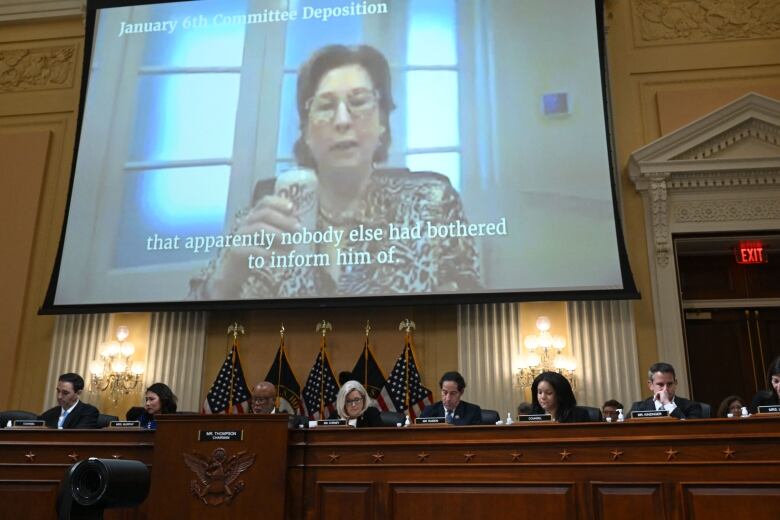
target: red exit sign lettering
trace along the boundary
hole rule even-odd
[[[741,264],[758,264],[767,263],[768,261],[767,255],[763,248],[763,244],[759,242],[750,242],[748,243],[740,243],[739,247],[735,248],[736,263]]]

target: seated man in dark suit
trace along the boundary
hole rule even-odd
[[[65,373],[58,378],[57,391],[57,400],[59,405],[48,410],[39,416],[49,428],[66,429],[89,429],[98,427],[98,409],[89,404],[81,402],[79,398],[84,387],[84,380],[80,375],[73,373]]]
[[[648,386],[653,396],[645,400],[633,403],[630,411],[644,411],[667,410],[670,416],[680,419],[702,418],[702,408],[700,404],[675,395],[677,381],[674,368],[668,363],[660,362],[652,365],[648,372]]]
[[[481,424],[481,407],[461,400],[462,395],[466,386],[463,376],[457,372],[446,372],[440,379],[439,384],[441,391],[442,400],[425,408],[419,417],[445,417],[447,423],[455,425],[477,425]]]
[[[276,408],[277,397],[276,388],[273,383],[267,381],[263,381],[256,384],[252,391],[251,411],[255,414],[267,414],[288,413],[287,410]],[[288,428],[300,428],[308,426],[308,419],[302,416],[290,413],[288,417]]]

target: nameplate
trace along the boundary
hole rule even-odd
[[[654,410],[650,411],[631,411],[631,419],[662,418],[669,417],[669,412],[666,410]]]
[[[418,417],[419,418],[415,418],[415,424],[446,424],[446,417],[426,417],[422,418]]]
[[[20,420],[18,419],[13,421],[13,427],[27,427],[36,428],[45,426],[45,422],[42,420]]]
[[[243,440],[243,430],[227,430],[207,431],[199,430],[198,435],[198,441],[239,441]]]
[[[117,420],[109,422],[109,428],[140,428],[141,426],[140,421],[124,421]]]
[[[326,419],[324,420],[317,420],[316,422],[318,427],[346,426],[348,422],[344,419]]]
[[[548,421],[546,422],[552,421],[552,416],[549,414],[530,414],[526,415],[519,415],[517,419],[518,422],[541,422]]]
[[[758,406],[757,410],[759,414],[760,413],[780,413],[780,405],[764,405],[762,406]]]

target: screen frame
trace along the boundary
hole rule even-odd
[[[76,133],[67,198],[57,254],[47,292],[38,314],[72,314],[102,312],[120,312],[208,310],[278,309],[353,308],[367,306],[451,305],[508,302],[608,300],[626,300],[641,299],[631,269],[625,243],[617,186],[617,170],[607,68],[603,3],[598,0],[593,0],[595,13],[601,84],[603,112],[607,154],[617,250],[623,289],[580,289],[576,290],[483,292],[448,294],[412,294],[381,296],[349,296],[306,298],[290,298],[195,301],[194,300],[69,304],[54,304],[73,193],[93,47],[97,10],[106,8],[169,3],[187,0],[87,0],[82,76]]]

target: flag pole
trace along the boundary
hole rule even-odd
[[[320,405],[319,409],[320,419],[324,419],[324,367],[325,355],[326,335],[328,330],[332,330],[332,325],[328,322],[323,320],[317,324],[315,331],[321,331],[320,364],[321,362],[320,371]]]
[[[404,362],[405,374],[405,404],[407,415],[410,409],[409,374],[409,354],[411,342],[411,331],[416,328],[416,324],[410,319],[407,318],[399,324],[399,330],[405,330]]]
[[[276,389],[275,396],[275,409],[280,412],[280,390],[281,382],[282,362],[284,347],[284,338],[285,328],[283,323],[281,323],[280,334],[280,344],[278,360],[278,369]]]
[[[410,407],[409,382],[409,333],[407,330],[405,337],[405,345],[404,349],[405,363],[405,407],[408,414]]]
[[[364,360],[364,388],[368,389],[368,358],[369,338],[369,334],[371,329],[369,321],[367,320],[365,328],[365,337],[364,354],[363,352]]]
[[[324,333],[321,340],[320,355],[320,364],[321,362],[320,371],[320,402],[319,411],[320,419],[324,419],[324,359],[325,337]]]
[[[227,332],[228,335],[232,334],[233,338],[232,346],[230,351],[231,361],[231,370],[229,392],[226,415],[230,415],[232,413],[233,403],[233,398],[235,378],[235,368],[238,346],[237,338],[239,333],[244,335],[244,327],[235,322],[228,327]]]

